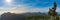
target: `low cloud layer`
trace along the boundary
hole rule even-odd
[[[30,12],[47,12],[47,9],[45,8],[35,8],[31,6],[28,6],[23,4],[19,5],[21,4],[17,5],[5,5],[1,7],[0,8],[0,14],[3,14],[3,12],[7,12],[18,13]]]

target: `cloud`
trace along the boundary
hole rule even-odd
[[[27,4],[13,4],[12,2],[8,3],[5,2],[5,6],[4,4],[1,8],[0,6],[0,14],[3,14],[3,12],[7,12],[18,13],[29,12],[47,12],[49,8],[38,8],[31,6],[30,6]],[[34,2],[33,5],[35,5]],[[47,1],[46,3],[48,3]],[[37,3],[36,2],[36,4],[37,4]]]
[[[31,6],[28,6],[23,4],[19,5],[21,4],[17,5],[8,5],[7,7],[7,5],[0,7],[0,13],[3,14],[3,12],[7,12],[18,13],[30,12],[47,12],[47,8],[35,8]]]

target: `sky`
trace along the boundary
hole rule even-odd
[[[30,12],[48,12],[49,8],[52,8],[54,4],[53,5],[54,1],[55,0],[0,0],[0,14],[2,14],[4,12],[8,12],[17,13]],[[60,6],[60,0],[56,0],[57,6],[57,10],[55,11],[60,12],[60,8],[59,10]]]

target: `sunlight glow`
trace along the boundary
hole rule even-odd
[[[4,0],[8,3],[11,3],[12,0]]]

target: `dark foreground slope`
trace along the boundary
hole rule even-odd
[[[37,20],[44,19],[48,19],[47,14],[43,13],[26,13],[18,14],[7,12],[9,13],[5,13],[1,15],[1,20]]]

